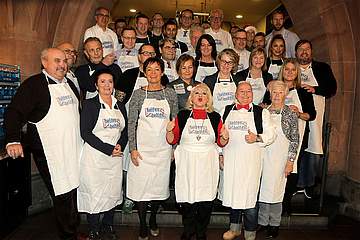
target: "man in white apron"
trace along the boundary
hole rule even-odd
[[[31,146],[35,162],[41,175],[45,182],[53,201],[56,219],[60,239],[76,239],[78,231],[76,201],[76,189],[79,185],[79,170],[78,165],[80,156],[82,141],[80,135],[79,108],[79,95],[74,84],[64,77],[66,73],[67,66],[65,54],[59,48],[50,48],[44,50],[41,55],[41,61],[44,68],[43,72],[28,79],[20,86],[15,96],[10,105],[6,110],[4,116],[5,120],[4,123],[5,137],[9,156],[15,159],[20,156],[24,157],[22,147],[20,143],[21,127],[28,119],[28,136]]]
[[[144,43],[151,44],[154,48],[156,52],[156,56],[159,56],[158,43],[155,39],[148,35],[149,25],[149,19],[145,14],[139,13],[141,14],[136,15],[135,20],[135,26],[137,34],[135,46],[135,48],[139,50],[140,48]]]
[[[268,110],[252,104],[252,99],[253,95],[250,83],[246,82],[240,82],[238,86],[235,94],[238,104],[228,105],[225,109],[223,120],[225,124],[225,128],[229,133],[229,143],[223,149],[224,163],[224,182],[222,198],[223,205],[230,208],[230,230],[223,234],[223,239],[230,240],[241,234],[242,220],[242,212],[244,212],[244,217],[245,239],[252,240],[256,238],[257,218],[257,197],[259,189],[262,166],[264,147],[274,142],[277,136],[275,124]]]
[[[180,14],[180,16],[179,20],[181,24],[181,26],[177,32],[176,39],[186,44],[189,50],[191,47],[191,40],[189,36],[190,36],[190,29],[194,19],[194,15],[192,10],[188,9],[184,9]]]
[[[251,53],[245,49],[246,45],[246,31],[242,29],[238,29],[234,34],[234,49],[237,53],[239,56],[238,72],[247,69],[249,66],[249,58]]]
[[[222,29],[221,30],[221,26],[223,21],[224,14],[223,16],[223,11],[219,9],[216,9],[211,11],[210,18],[210,23],[211,27],[210,28],[206,30],[206,33],[212,36],[214,39],[216,43],[216,49],[218,53],[222,51],[223,49],[228,48],[233,48],[233,42],[230,33]]]
[[[120,47],[116,33],[110,29],[106,27],[108,22],[109,22],[109,10],[103,7],[98,7],[95,12],[95,16],[96,24],[92,27],[88,28],[85,32],[83,41],[85,42],[87,38],[91,37],[95,37],[99,38],[102,44],[103,50],[103,57],[108,56],[106,55],[111,54],[115,51],[120,49]]]
[[[135,47],[136,33],[135,29],[130,26],[127,26],[123,29],[121,38],[123,43],[123,48],[119,50],[115,51],[115,56],[117,60],[116,62],[119,67],[120,67],[122,72],[124,72],[129,69],[138,67],[139,66],[138,55],[138,51]]]
[[[309,121],[309,126],[310,130],[308,142],[308,146],[305,150],[304,154],[301,160],[299,172],[299,180],[297,186],[300,188],[305,188],[304,194],[310,199],[314,194],[315,177],[317,176],[317,168],[320,157],[323,153],[322,144],[322,130],[325,107],[325,98],[329,98],[336,94],[337,87],[337,83],[330,66],[323,62],[317,62],[312,59],[312,55],[313,51],[311,42],[307,40],[299,40],[295,47],[296,53],[296,57],[300,64],[302,83],[301,87],[312,93],[315,107],[317,113],[315,121]]]
[[[189,48],[188,46],[188,51],[183,54],[187,54],[191,56],[195,59],[196,55],[195,48],[196,50],[197,43],[200,37],[204,34],[205,34],[205,30],[201,27],[199,26],[195,26],[197,27],[192,27],[190,30],[190,38],[191,44]]]
[[[176,59],[175,61],[176,51],[176,45],[174,40],[170,38],[166,38],[159,41],[159,50],[160,48],[161,57],[164,62],[165,69],[164,72],[167,77],[168,77],[169,81],[170,82],[175,81],[178,77],[178,73],[177,75],[175,64],[176,66]]]
[[[88,99],[96,96],[98,93],[96,90],[94,80],[94,73],[98,70],[107,68],[112,71],[115,77],[114,80],[115,87],[122,72],[120,68],[117,64],[114,64],[115,59],[115,55],[108,55],[103,58],[103,49],[101,43],[99,39],[95,37],[89,37],[84,44],[84,52],[88,59],[90,63],[77,67],[75,74],[79,82],[80,88],[83,94],[83,99]]]

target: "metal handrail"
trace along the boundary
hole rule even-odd
[[[325,138],[324,149],[323,163],[322,174],[321,184],[320,195],[320,200],[319,204],[320,210],[321,210],[323,206],[324,196],[325,187],[326,179],[326,175],[328,167],[329,149],[329,141],[332,124],[331,123],[327,123],[326,126]]]

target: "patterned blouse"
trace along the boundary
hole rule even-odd
[[[298,121],[297,114],[290,109],[286,104],[282,109],[278,110],[272,110],[268,109],[271,114],[281,114],[281,127],[284,134],[289,141],[290,141],[288,151],[288,157],[292,158],[296,157],[299,144],[299,140]]]

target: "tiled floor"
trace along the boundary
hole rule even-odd
[[[332,225],[327,229],[280,229],[279,236],[275,239],[284,240],[320,239],[329,240],[337,239],[340,240],[360,240],[360,229],[359,222],[344,216],[338,216]],[[54,219],[53,210],[49,210],[32,216],[19,228],[5,240],[21,240],[32,239],[36,240],[53,239],[58,239],[56,232],[55,220]],[[179,240],[183,229],[175,227],[160,227],[160,236],[156,238],[151,237],[148,239],[167,240]],[[118,232],[120,236],[119,240],[137,240],[139,228],[134,226],[115,226],[116,231]],[[222,240],[222,234],[228,229],[220,228],[207,229],[208,240]],[[88,225],[82,224],[80,227],[80,231],[84,233],[88,233],[89,229]],[[256,239],[267,239],[266,232],[261,232]],[[243,235],[234,240],[243,239]],[[106,236],[104,239],[108,239]]]

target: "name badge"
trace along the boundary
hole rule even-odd
[[[178,85],[174,85],[174,89],[177,94],[185,94],[185,89],[184,84],[176,84]]]

